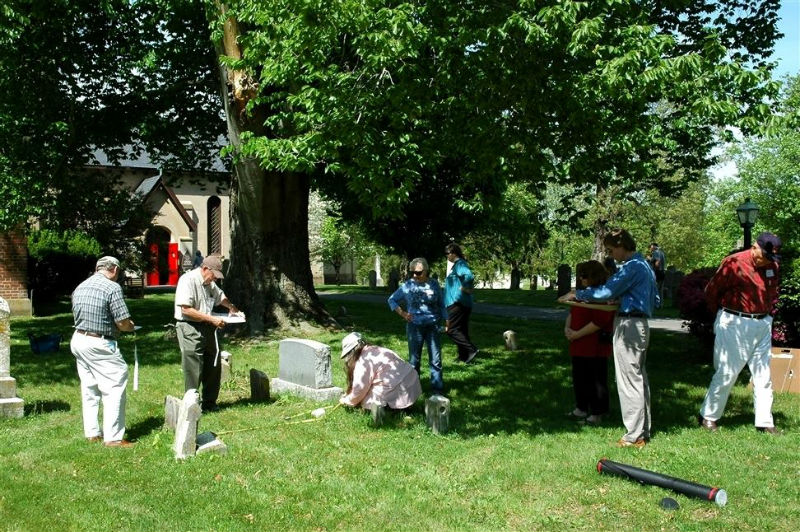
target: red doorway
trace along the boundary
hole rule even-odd
[[[149,286],[164,285],[176,285],[179,277],[179,259],[178,244],[170,241],[170,234],[165,228],[159,227],[149,230],[146,238],[147,246],[150,252],[150,266],[149,270],[146,274],[146,284]]]

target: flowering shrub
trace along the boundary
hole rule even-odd
[[[704,268],[693,271],[683,279],[678,289],[677,300],[680,316],[685,320],[684,325],[690,332],[705,342],[712,343],[714,337],[713,324],[715,316],[708,311],[705,299],[704,290],[717,268]],[[800,280],[794,271],[788,270],[782,273],[780,295],[779,300],[773,313],[774,318],[772,336],[772,345],[783,347],[800,345]]]
[[[774,346],[787,347],[795,347],[800,345],[800,272],[798,268],[800,259],[782,261],[780,294],[774,318],[772,340]]]
[[[677,300],[680,317],[684,319],[684,325],[691,333],[705,342],[712,343],[714,338],[713,325],[715,317],[707,308],[704,290],[717,268],[702,268],[691,272],[682,279],[677,292]]]

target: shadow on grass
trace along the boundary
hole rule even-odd
[[[563,323],[482,316],[471,320],[472,337],[478,339],[480,353],[470,366],[455,362],[455,348],[446,336],[442,337],[445,392],[451,400],[450,430],[466,438],[489,434],[525,432],[531,434],[581,431],[582,427],[564,415],[574,407],[570,361],[562,331]],[[713,372],[707,348],[689,334],[651,329],[651,342],[648,351],[647,368],[650,379],[653,437],[694,426],[694,420]],[[357,329],[364,333],[370,342],[384,345],[403,333],[402,325],[370,319],[377,307],[373,304],[352,301],[344,302],[331,299],[327,303],[331,309],[345,303]],[[602,426],[623,428],[615,384],[613,359],[609,359],[610,412]],[[521,349],[513,352],[505,350],[502,333],[509,328],[516,331]],[[427,351],[423,351],[422,381],[424,394],[430,395],[427,362]],[[753,423],[751,418],[730,416],[730,424]],[[732,399],[732,415],[736,407],[736,400]],[[406,358],[407,352],[401,351],[400,355]]]
[[[71,408],[69,403],[59,400],[47,400],[45,401],[35,401],[32,403],[26,403],[24,406],[24,415],[28,416],[51,413],[52,412],[69,411]]]
[[[142,438],[155,432],[159,432],[163,426],[165,421],[164,416],[150,416],[128,427],[126,434],[128,440],[136,440]]]

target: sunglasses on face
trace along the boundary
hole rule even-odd
[[[421,270],[417,271],[412,271],[412,275],[416,276],[420,276],[424,274],[425,273],[424,270]]]

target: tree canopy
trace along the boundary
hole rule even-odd
[[[736,126],[746,132],[771,129],[778,84],[771,81],[769,57],[775,38],[778,0],[671,0],[662,2],[546,0],[384,2],[377,0],[248,0],[192,2],[188,0],[10,0],[0,10],[0,173],[8,207],[1,218],[6,226],[92,188],[75,169],[90,161],[93,149],[104,149],[114,161],[125,151],[147,149],[152,158],[168,166],[197,167],[212,153],[226,117],[235,169],[232,192],[234,293],[251,301],[256,329],[280,312],[301,316],[317,307],[310,279],[306,208],[312,186],[340,203],[344,219],[363,221],[376,238],[409,255],[429,254],[451,238],[458,238],[497,211],[509,183],[521,182],[532,191],[554,182],[592,193],[612,187],[623,194],[648,187],[672,195],[714,162],[710,150],[721,127]],[[215,44],[220,66],[217,70],[209,40]]]

